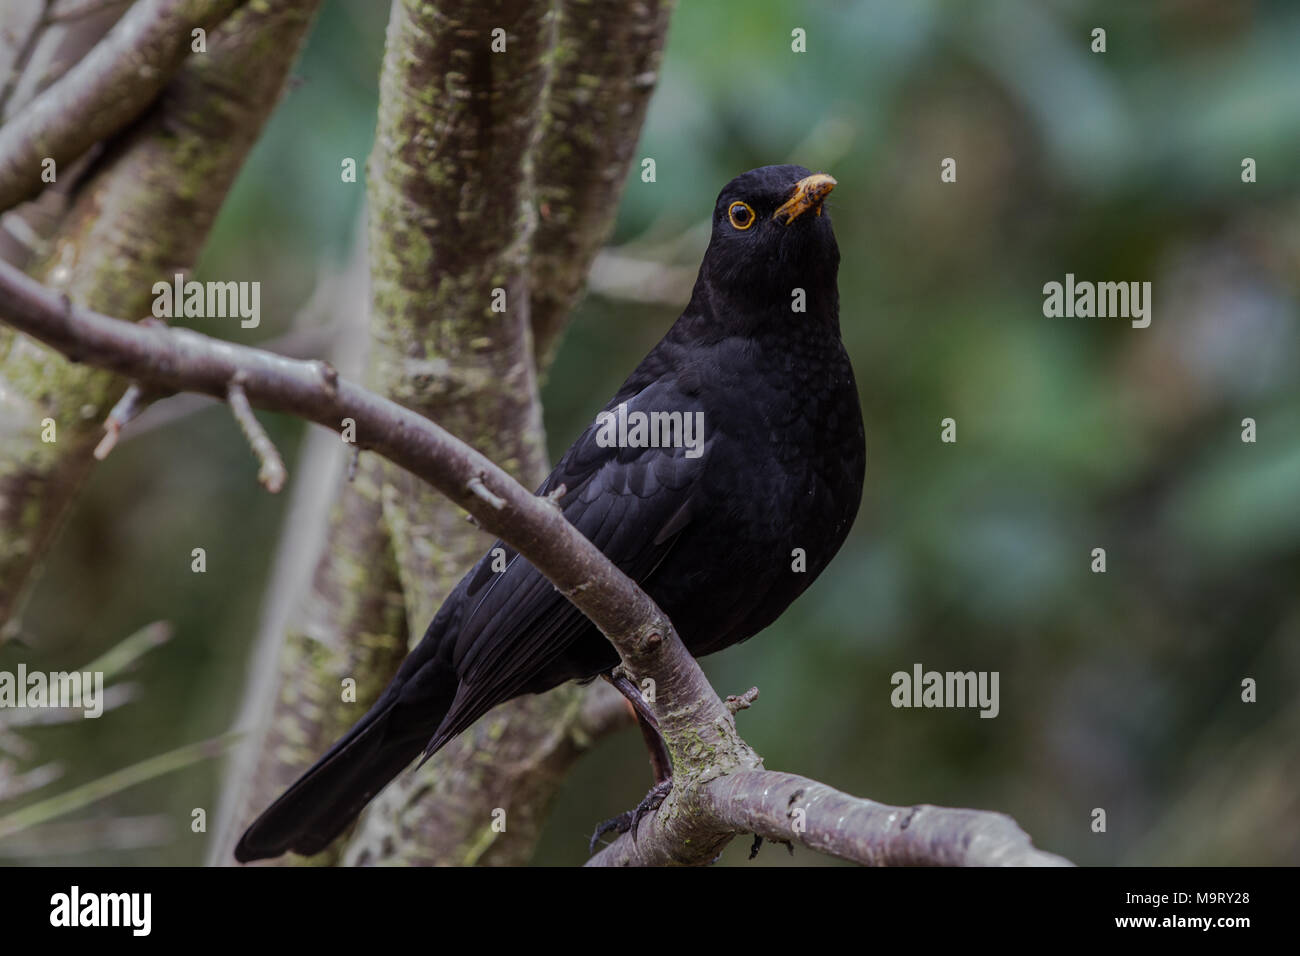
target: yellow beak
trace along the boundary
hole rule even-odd
[[[805,178],[796,183],[789,199],[774,212],[773,220],[786,215],[785,225],[789,225],[797,218],[810,209],[816,207],[817,215],[821,215],[822,209],[821,203],[838,183],[833,177],[824,173],[816,173]]]

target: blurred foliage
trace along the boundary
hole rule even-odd
[[[790,161],[834,173],[844,336],[855,365],[868,429],[868,491],[853,536],[819,582],[767,633],[704,663],[719,692],[763,691],[739,727],[768,762],[880,800],[994,808],[1014,815],[1041,846],[1088,864],[1300,863],[1300,327],[1300,70],[1300,5],[1236,0],[1134,4],[1022,0],[829,3],[682,2],[638,155],[656,158],[657,183],[630,178],[614,240],[627,255],[694,269],[707,240],[707,217],[720,185],[747,167]],[[0,650],[0,666],[74,667],[155,618],[173,622],[177,637],[138,668],[141,698],[100,719],[31,734],[77,784],[227,729],[235,713],[284,502],[263,494],[235,424],[218,408],[123,444],[94,476],[26,614],[27,646]],[[264,323],[255,334],[227,326],[203,331],[261,338],[283,331],[320,274],[341,262],[355,234],[365,186],[339,183],[339,161],[370,151],[386,4],[327,2],[290,91],[230,198],[198,276],[262,280]],[[581,307],[545,391],[552,452],[562,451],[681,309],[592,296]],[[650,781],[638,738],[632,732],[604,742],[570,779],[536,862],[579,863],[591,824],[635,803]],[[93,808],[98,815],[171,815],[176,842],[144,850],[84,849],[77,863],[199,863],[204,839],[184,826],[193,807],[212,805],[221,765],[208,762],[118,794]],[[1153,282],[1154,320],[1147,330],[1114,319],[1045,319],[1041,287],[1070,271],[1081,279]],[[1001,672],[1001,715],[890,707],[891,673],[924,668]],[[266,417],[290,464],[301,425]],[[759,864],[824,862],[769,847]],[[208,548],[208,574],[189,573],[190,548]],[[939,182],[941,158],[957,158],[957,184]],[[1240,702],[1242,678],[1259,680],[1259,703]],[[943,417],[958,421],[956,445],[938,441]],[[1089,572],[1092,548],[1107,549],[1107,574]],[[1093,27],[1107,29],[1107,53],[1089,52]],[[1240,182],[1244,156],[1258,161],[1258,183]],[[807,30],[808,53],[790,52],[792,28]],[[1240,441],[1242,418],[1258,421],[1258,443]],[[1107,810],[1108,833],[1089,831],[1094,807]],[[749,842],[737,841],[723,859],[742,863]]]

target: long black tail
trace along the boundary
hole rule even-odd
[[[391,685],[374,707],[342,738],[248,827],[233,852],[239,863],[274,857],[290,851],[309,856],[321,852],[349,825],[371,799],[422,751],[452,700],[421,700],[419,719],[413,721],[410,705],[401,700],[400,686]]]

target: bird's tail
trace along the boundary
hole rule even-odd
[[[427,709],[417,727],[395,713],[400,709],[398,688],[391,685],[374,707],[342,738],[249,826],[234,849],[235,859],[242,863],[278,856],[290,851],[309,856],[321,852],[349,825],[371,799],[423,750],[440,718],[439,707],[430,705],[443,703],[442,712],[451,705],[450,695],[445,702],[425,701]]]

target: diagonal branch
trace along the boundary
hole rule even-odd
[[[58,168],[82,155],[86,150],[139,116],[162,90],[191,49],[191,30],[212,28],[238,7],[243,0],[142,0],[134,5],[105,37],[77,65],[0,128],[0,210],[5,210],[41,192],[43,160],[52,159]]]
[[[922,805],[907,808],[890,806],[845,794],[828,786],[794,774],[761,770],[735,772],[711,781],[688,796],[689,813],[679,814],[655,829],[644,825],[636,841],[626,834],[600,852],[588,865],[597,866],[660,865],[709,862],[716,853],[717,835],[751,833],[772,842],[798,844],[841,859],[872,866],[1070,866],[1066,859],[1034,848],[1028,835],[1009,817],[1000,813]],[[706,841],[698,846],[688,838],[701,829]]]
[[[66,210],[59,210],[39,257],[27,266],[33,275],[79,302],[108,314],[135,317],[149,313],[154,281],[192,268],[227,193],[279,97],[319,0],[275,0],[244,4],[208,34],[208,54],[189,56],[145,115],[108,141],[77,178],[62,174],[57,188],[68,189]],[[94,369],[73,367],[60,356],[0,327],[0,642],[21,627],[18,615],[44,557],[94,463],[91,452],[102,436],[98,424],[126,390],[122,382]],[[42,441],[41,427],[46,418],[56,425],[58,441]],[[52,197],[47,190],[39,202],[23,206],[26,211]]]
[[[78,307],[8,264],[0,262],[0,311],[7,323],[69,357],[164,390],[200,392],[225,401],[231,382],[239,381],[250,404],[268,410],[289,413],[339,432],[355,421],[357,446],[375,452],[433,485],[476,518],[482,528],[510,542],[627,652],[638,658],[658,649],[671,629],[664,615],[638,586],[619,571],[546,500],[535,497],[499,467],[426,418],[338,376],[328,363],[290,359],[263,350],[218,340],[186,329],[124,322]],[[473,491],[478,480],[504,503],[499,509]]]
[[[16,50],[6,78],[0,86],[0,120],[3,120],[8,111],[9,102],[27,67],[47,25],[53,0],[41,0],[40,6],[32,11],[35,15],[31,20],[23,40]],[[11,30],[5,30],[6,34],[12,35]],[[8,27],[10,23],[2,25]]]

